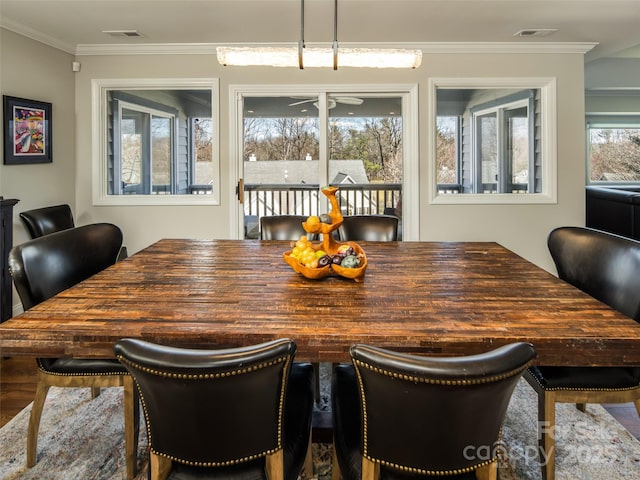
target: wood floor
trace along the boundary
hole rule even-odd
[[[36,366],[34,358],[24,357],[0,358],[0,427],[4,426],[8,421],[32,401],[35,394],[35,382]],[[640,441],[640,420],[633,403],[623,404],[602,405]]]

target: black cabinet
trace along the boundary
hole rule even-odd
[[[8,268],[8,255],[13,245],[13,207],[20,200],[14,199],[4,199],[0,196],[0,222],[1,226],[0,243],[0,268],[1,272],[0,293],[0,323],[12,317],[12,280]]]

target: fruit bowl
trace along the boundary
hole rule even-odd
[[[351,279],[357,282],[363,282],[367,264],[367,259],[363,250],[356,242],[336,243],[336,248],[329,251],[325,250],[324,251],[331,256],[337,255],[340,245],[347,245],[352,247],[356,255],[360,260],[359,266],[351,268],[345,267],[338,264],[330,264],[323,267],[312,267],[304,265],[296,258],[291,255],[291,250],[283,253],[283,257],[286,263],[296,272],[301,274],[305,277],[311,279],[320,279],[328,276],[332,274]],[[323,249],[323,245],[317,245],[316,250]]]
[[[350,241],[341,243],[334,239],[333,233],[342,224],[343,219],[338,202],[335,195],[338,189],[334,187],[326,187],[321,190],[323,194],[329,198],[332,208],[328,215],[330,220],[320,221],[319,217],[311,216],[301,225],[308,234],[322,234],[322,241],[319,245],[309,242],[306,236],[301,236],[300,240],[292,245],[292,250],[283,253],[284,260],[296,272],[310,279],[320,279],[333,274],[359,282],[363,282],[367,264],[367,259],[364,250],[355,242]],[[303,250],[305,256],[304,260],[300,257]]]

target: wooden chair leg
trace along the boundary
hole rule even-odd
[[[639,398],[634,401],[634,403],[635,407],[638,414],[640,417],[640,398]]]
[[[480,467],[475,471],[475,475],[477,480],[497,480],[497,474],[498,468],[497,460],[486,465]]]
[[[332,461],[331,480],[341,480],[341,473],[337,458],[336,449],[335,450],[335,445],[332,445]]]
[[[125,437],[125,456],[127,475],[127,480],[133,480],[136,475],[138,441],[139,435],[139,402],[137,392],[132,377],[128,375],[123,378],[124,390],[124,415]]]
[[[551,391],[546,391],[539,394],[538,404],[539,440],[539,451],[543,480],[555,480],[555,395]]]
[[[27,439],[27,467],[31,468],[36,464],[37,446],[39,426],[45,400],[50,386],[39,379],[36,389],[36,392],[32,407],[28,426]]]
[[[150,472],[149,471],[150,480],[166,480],[171,470],[172,461],[167,458],[154,453],[150,452],[149,466]]]
[[[312,450],[312,433],[310,432],[307,450],[304,464],[302,473],[303,472],[308,480],[313,477],[314,473],[313,457]]]
[[[272,454],[268,454],[266,457],[266,474],[267,480],[284,480],[284,469],[283,450],[281,449],[276,452]]]
[[[362,471],[361,480],[378,480],[379,476],[379,464],[371,461],[363,457],[362,460]]]
[[[91,398],[94,399],[98,396],[99,396],[101,391],[100,387],[91,387]]]
[[[576,408],[580,411],[584,413],[586,412],[586,404],[584,403],[576,403]]]

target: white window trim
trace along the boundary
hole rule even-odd
[[[557,204],[557,136],[556,113],[557,109],[556,92],[556,78],[534,78],[430,78],[428,82],[428,106],[429,110],[427,128],[430,148],[428,153],[429,175],[428,192],[429,204]],[[483,194],[466,193],[457,195],[445,194],[440,194],[437,187],[435,139],[436,133],[437,88],[497,88],[540,89],[541,116],[540,121],[542,168],[542,192],[538,193],[516,194],[509,193]]]
[[[243,145],[243,125],[242,98],[246,96],[320,96],[320,115],[324,114],[323,101],[326,101],[326,95],[382,94],[380,95],[396,94],[402,97],[403,117],[408,120],[403,125],[403,198],[402,202],[403,212],[403,240],[419,240],[419,152],[418,129],[418,84],[389,84],[379,85],[375,84],[321,85],[294,85],[281,84],[277,85],[229,85],[229,110],[230,120],[229,157],[235,164],[234,175],[230,175],[229,192],[235,192],[242,174],[241,162]],[[242,205],[236,200],[230,204],[231,233],[237,238],[244,238],[243,222],[244,210]],[[321,157],[328,154],[321,144]]]
[[[175,205],[220,205],[220,172],[219,97],[219,80],[215,78],[191,78],[163,79],[93,79],[91,83],[92,95],[92,198],[93,206],[115,206],[154,205],[158,206]],[[107,190],[107,118],[106,91],[114,89],[180,90],[193,89],[211,89],[212,109],[211,116],[212,124],[214,175],[211,195],[108,195]]]

